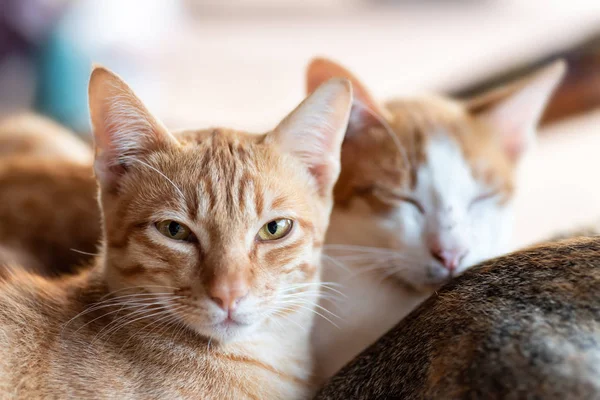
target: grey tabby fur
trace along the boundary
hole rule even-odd
[[[600,399],[600,238],[580,238],[545,244],[488,261],[468,271],[441,289],[393,329],[344,368],[321,390],[315,399],[594,399]]]

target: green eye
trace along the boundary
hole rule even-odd
[[[183,241],[189,240],[192,236],[191,230],[186,226],[175,221],[171,220],[167,220],[156,223],[157,228],[160,233],[169,238],[174,240]]]
[[[269,222],[262,226],[258,233],[259,240],[264,241],[269,241],[276,240],[282,238],[288,234],[291,230],[293,224],[291,219],[278,219]]]

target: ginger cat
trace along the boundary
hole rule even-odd
[[[45,159],[69,160],[73,162],[88,165],[93,161],[93,155],[89,146],[72,132],[53,121],[35,114],[24,113],[4,118],[0,122],[0,157],[29,156]]]
[[[45,275],[58,275],[73,271],[89,262],[96,251],[101,234],[100,213],[96,197],[97,187],[91,166],[67,159],[54,159],[43,157],[25,155],[6,158],[0,157],[0,226],[0,265],[15,264],[33,272]]]
[[[340,149],[353,98],[349,81],[335,78],[321,86],[271,132],[259,136],[222,128],[171,134],[148,111],[122,80],[101,66],[92,71],[89,88],[91,117],[95,140],[95,173],[98,181],[104,240],[92,268],[74,276],[52,281],[16,268],[6,271],[0,283],[0,398],[81,398],[306,399],[312,394],[309,338],[319,286],[321,250],[333,202],[332,190],[340,169]]]
[[[564,63],[559,61],[533,75],[465,102],[442,97],[393,100],[382,105],[375,101],[363,84],[346,69],[327,59],[315,59],[307,69],[307,92],[312,92],[319,84],[333,77],[344,77],[353,81],[354,103],[347,132],[342,147],[342,171],[334,192],[335,204],[326,241],[326,252],[331,256],[323,271],[323,281],[336,283],[344,296],[333,303],[324,298],[321,305],[329,309],[340,318],[331,318],[337,326],[317,318],[314,335],[318,374],[323,379],[332,375],[356,355],[388,330],[432,293],[433,289],[477,263],[508,251],[512,218],[511,202],[515,188],[516,166],[535,138],[535,129],[545,105],[564,72]]]
[[[34,114],[25,113],[5,118],[0,123],[0,216],[0,265],[13,263],[37,273],[53,275],[70,272],[90,259],[89,254],[95,253],[100,234],[100,219],[96,196],[97,189],[91,166],[93,159],[93,150],[73,133],[48,119]]]

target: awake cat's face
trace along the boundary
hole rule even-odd
[[[94,70],[90,84],[90,104],[96,142],[95,170],[100,183],[106,242],[104,247],[106,278],[114,293],[130,295],[135,299],[152,298],[157,312],[167,313],[164,317],[181,323],[201,334],[221,341],[235,339],[274,320],[276,327],[298,318],[297,323],[311,323],[310,310],[318,292],[321,247],[328,224],[332,201],[332,189],[339,172],[339,152],[351,105],[351,89],[348,81],[338,79],[324,84],[273,131],[265,135],[254,135],[223,129],[183,132],[173,135],[152,117],[124,83],[104,68]]]
[[[334,253],[343,260],[382,272],[384,276],[396,276],[405,282],[417,287],[440,284],[478,262],[505,252],[511,232],[511,202],[514,190],[515,169],[519,158],[533,140],[535,128],[546,101],[562,75],[564,68],[560,62],[540,72],[533,77],[467,102],[434,97],[417,100],[393,101],[381,108],[358,81],[345,69],[327,60],[316,59],[308,69],[308,92],[320,82],[333,76],[344,76],[353,80],[355,99],[348,130],[342,148],[342,172],[335,188],[335,205],[328,240],[331,244],[345,243],[369,248],[341,248]]]

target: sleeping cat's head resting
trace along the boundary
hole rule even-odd
[[[277,328],[291,319],[310,325],[311,318],[306,305],[314,301],[319,278],[320,255],[332,205],[332,190],[340,169],[340,149],[352,102],[351,83],[344,79],[334,79],[322,85],[271,132],[259,136],[223,129],[171,133],[151,114],[123,81],[110,71],[98,66],[92,73],[89,87],[90,109],[95,141],[95,171],[99,184],[105,236],[103,273],[111,291],[121,294],[128,291],[152,293],[158,310],[169,311],[173,317],[200,334],[219,340],[232,340],[274,321]]]
[[[438,97],[392,101],[381,107],[358,80],[344,68],[328,60],[316,58],[309,66],[307,74],[307,89],[309,93],[324,81],[333,77],[345,77],[353,81],[354,101],[347,133],[342,148],[342,171],[335,189],[335,204],[328,242],[383,248],[393,251],[376,251],[368,249],[358,259],[415,286],[436,285],[460,273],[473,264],[503,252],[511,229],[511,204],[514,188],[515,169],[519,160],[534,140],[536,125],[553,90],[561,79],[565,69],[564,63],[559,61],[529,77],[471,100],[461,101]]]

